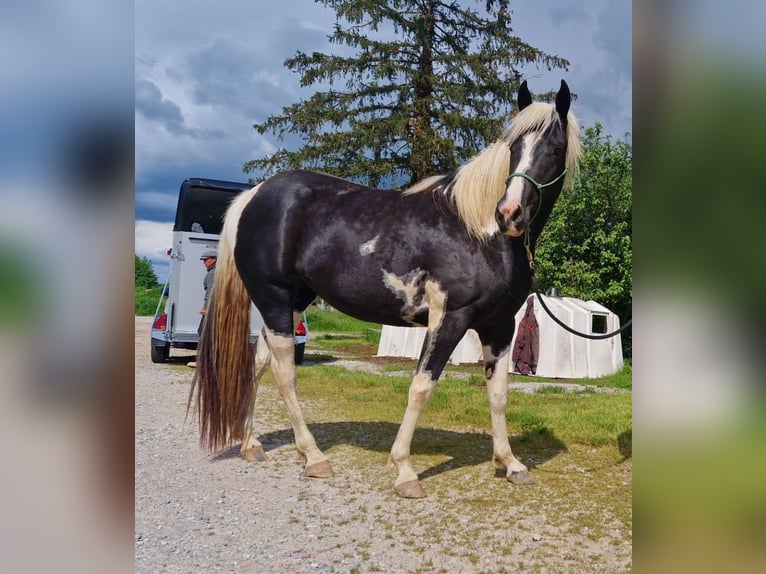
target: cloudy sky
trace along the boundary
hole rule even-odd
[[[277,143],[271,136],[259,136],[252,127],[310,92],[301,91],[298,76],[283,68],[283,61],[298,51],[330,53],[337,49],[326,40],[335,21],[333,13],[311,0],[228,0],[224,3],[199,0],[171,0],[159,3],[145,0],[135,2],[136,254],[150,258],[161,281],[168,271],[166,251],[171,244],[171,230],[179,185],[187,176],[244,181],[243,163],[271,152]],[[562,77],[579,96],[572,108],[584,126],[600,122],[616,138],[631,130],[631,2],[612,0],[589,0],[577,3],[566,0],[512,1],[514,32],[525,41],[544,51],[570,60],[571,69],[551,72],[533,66],[524,71],[533,92],[555,89]]]

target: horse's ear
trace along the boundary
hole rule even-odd
[[[517,98],[517,102],[518,110],[520,111],[522,110],[532,103],[532,97],[528,89],[526,80],[524,80],[521,85],[518,92]]]
[[[570,107],[571,99],[570,91],[566,82],[562,78],[560,89],[557,94],[555,106],[558,113],[562,120],[566,121],[567,115]]]

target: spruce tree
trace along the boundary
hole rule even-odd
[[[261,134],[270,132],[283,141],[286,134],[298,134],[304,143],[296,152],[281,148],[271,155],[245,163],[244,171],[262,177],[287,169],[312,168],[374,186],[414,183],[430,175],[449,172],[499,136],[513,106],[513,97],[522,80],[520,68],[531,63],[549,69],[568,67],[569,62],[562,57],[546,54],[512,34],[509,0],[456,1],[424,0],[315,0],[335,10],[337,19],[334,31],[327,37],[341,48],[338,54],[298,53],[284,62],[286,67],[300,75],[303,88],[317,84],[320,89],[308,98],[283,108],[282,112],[253,127]]]

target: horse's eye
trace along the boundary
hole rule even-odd
[[[553,151],[553,153],[555,157],[559,157],[560,156],[562,152],[562,148],[558,146],[556,146]]]

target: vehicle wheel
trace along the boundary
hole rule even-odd
[[[305,349],[305,343],[295,344],[295,365],[302,365],[303,361]]]
[[[163,346],[157,346],[151,345],[151,359],[153,363],[163,363],[167,361],[169,357],[169,345]]]

